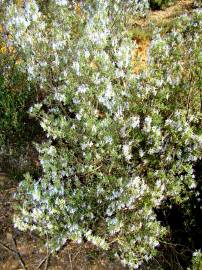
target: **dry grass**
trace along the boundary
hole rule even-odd
[[[191,12],[193,6],[194,0],[178,0],[175,5],[171,6],[164,10],[152,11],[148,13],[146,18],[132,21],[132,26],[130,30],[132,37],[138,46],[134,52],[133,57],[134,73],[137,74],[146,68],[148,61],[148,50],[149,48],[153,30],[151,25],[155,25],[160,28],[162,28],[163,33],[169,32],[172,28],[177,18],[182,14]]]
[[[148,19],[152,22],[157,23],[157,25],[163,23],[161,22],[165,23],[167,20],[169,23],[170,19],[175,18],[186,12],[189,12],[192,8],[194,1],[192,0],[178,0],[175,5],[171,6],[164,10],[154,11],[149,13],[149,15]]]

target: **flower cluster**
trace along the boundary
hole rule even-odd
[[[192,259],[192,267],[190,268],[187,269],[189,270],[196,270],[201,269],[202,265],[202,254],[201,250],[197,250],[191,255],[193,256]]]

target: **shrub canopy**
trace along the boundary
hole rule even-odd
[[[13,46],[18,50],[22,58],[21,68],[27,71],[31,81],[44,91],[45,98],[30,109],[30,114],[38,119],[47,136],[47,140],[37,146],[43,173],[39,179],[35,180],[28,173],[19,186],[17,197],[22,201],[19,212],[15,217],[15,225],[22,230],[32,230],[47,236],[49,248],[53,251],[58,250],[68,239],[79,243],[86,240],[103,249],[110,250],[125,264],[132,268],[138,268],[143,261],[151,258],[165,230],[156,219],[154,208],[159,207],[165,199],[172,198],[179,203],[188,198],[187,190],[192,190],[195,186],[193,164],[201,155],[201,136],[198,131],[201,112],[200,95],[202,64],[201,46],[202,36],[202,12],[198,9],[192,17],[185,15],[180,17],[173,32],[162,38],[157,30],[148,52],[149,56],[147,69],[138,75],[133,74],[131,60],[136,44],[127,37],[127,14],[136,14],[147,6],[147,1],[137,1],[136,5],[131,1],[86,1],[76,5],[64,0],[56,0],[43,7],[43,2],[29,0],[23,8],[12,4],[8,6],[6,26],[12,37]]]

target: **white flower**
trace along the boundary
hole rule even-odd
[[[93,142],[91,140],[90,142],[84,143],[81,144],[81,149],[84,150],[88,147],[91,148],[93,146]]]
[[[90,52],[87,50],[85,50],[84,53],[85,58],[89,58],[90,56]]]
[[[55,92],[54,97],[54,99],[60,101],[60,102],[65,101],[65,95],[61,93],[57,92]]]
[[[116,69],[115,72],[115,76],[118,78],[124,77],[125,75],[124,71],[121,69]]]
[[[77,113],[76,116],[76,118],[79,122],[81,120],[82,116],[82,114],[81,113]]]
[[[145,153],[141,148],[139,151],[140,158],[141,157],[143,157]]]
[[[110,144],[111,145],[113,141],[112,137],[110,136],[106,136],[105,138],[105,142]]]
[[[130,161],[131,157],[132,159],[131,149],[130,145],[126,144],[124,146],[123,144],[122,150],[123,148],[123,153],[127,161]]]
[[[171,155],[169,155],[166,157],[166,161],[171,161],[172,159]]]
[[[32,1],[29,2],[29,1],[26,2],[25,9],[26,15],[27,15],[32,19],[30,20],[36,21],[38,18],[40,14],[39,12],[39,8],[36,2],[32,0]]]
[[[68,3],[68,1],[66,0],[55,0],[55,3],[61,6],[69,4]]]
[[[79,86],[77,90],[77,93],[86,93],[87,89],[88,89],[86,85],[83,84]]]
[[[47,153],[52,156],[54,156],[56,154],[56,150],[54,146],[50,146],[48,149]]]
[[[97,129],[95,125],[93,125],[92,128],[92,132],[95,133],[97,132]]]
[[[170,119],[166,119],[165,124],[166,125],[171,125],[173,122],[174,121]]]
[[[80,100],[76,98],[73,98],[72,100],[74,104],[80,104]]]
[[[145,119],[144,131],[147,132],[149,132],[151,129],[151,124],[152,120],[150,116],[147,116]]]
[[[112,86],[111,82],[107,85],[106,92],[105,90],[104,96],[109,99],[113,96],[114,92],[113,94]]]
[[[30,76],[30,77],[34,77],[35,73],[34,72],[34,67],[30,65],[29,65],[27,70]]]
[[[124,137],[122,138],[126,137],[126,129],[127,128],[123,127],[120,129],[120,133],[121,137]]]
[[[195,182],[192,182],[190,186],[191,189],[195,189],[197,185],[196,184]]]
[[[194,253],[193,251],[193,256],[196,257],[200,255],[201,251],[200,248],[198,251],[197,249]]]
[[[73,62],[73,68],[78,76],[80,75],[80,66],[78,62]]]
[[[32,193],[33,200],[40,201],[41,196],[40,195],[40,191],[38,189],[38,183],[35,183],[34,186],[34,191]]]
[[[134,116],[130,118],[131,126],[134,128],[139,127],[140,120],[139,116]]]
[[[121,105],[120,105],[115,113],[115,117],[114,115],[115,119],[119,119],[123,117],[123,109]]]
[[[81,149],[84,150],[87,148],[87,144],[86,143],[82,143],[81,145]]]
[[[152,121],[151,117],[149,116],[148,115],[145,119],[145,124],[148,126],[150,126]]]

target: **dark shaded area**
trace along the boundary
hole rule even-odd
[[[161,254],[157,259],[161,261],[164,270],[168,270],[187,269],[187,267],[191,265],[192,253],[198,249],[202,249],[202,218],[201,220],[202,214],[202,160],[200,160],[195,164],[194,169],[196,178],[197,186],[191,196],[190,194],[190,199],[181,205],[176,204],[169,200],[165,202],[163,207],[155,210],[158,219],[162,224],[162,225],[170,228],[170,234],[168,238],[162,244],[159,250]]]
[[[149,1],[150,7],[152,10],[160,10],[165,8],[173,4],[175,4],[176,0],[151,0]]]
[[[37,103],[38,95],[35,86],[28,83],[26,75],[19,72],[16,68],[8,81],[4,74],[0,75],[0,128],[1,126],[0,135],[0,171],[7,173],[13,180],[21,180],[23,174],[27,171],[29,171],[35,175],[38,174],[37,153],[32,143],[34,141],[40,141],[43,136],[43,133],[39,123],[36,119],[30,117],[28,110],[36,101]]]

